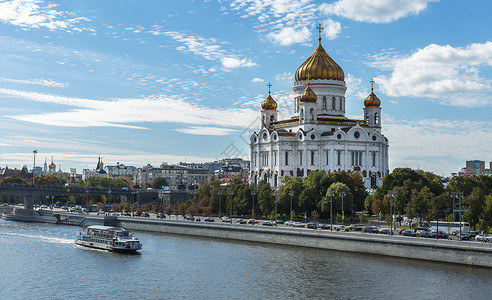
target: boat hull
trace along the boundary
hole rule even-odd
[[[109,251],[113,252],[130,253],[134,253],[141,249],[142,248],[134,249],[128,248],[114,247],[110,245],[100,243],[96,243],[88,241],[77,240],[76,239],[75,244],[82,246],[96,249]]]

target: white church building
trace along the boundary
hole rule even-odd
[[[321,37],[318,37],[319,43],[313,54],[296,70],[294,86],[294,114],[290,119],[278,120],[277,104],[270,94],[261,105],[261,129],[250,136],[251,161],[249,182],[256,183],[261,180],[269,182],[272,187],[278,187],[286,176],[306,177],[310,172],[315,170],[357,172],[362,176],[366,188],[375,188],[382,185],[382,177],[389,173],[388,156],[388,140],[381,132],[381,102],[371,88],[371,92],[364,101],[364,120],[357,120],[345,118],[346,84],[343,70],[326,52],[321,44]]]

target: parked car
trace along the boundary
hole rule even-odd
[[[284,220],[277,220],[279,219],[275,220],[276,224],[284,224]]]
[[[271,221],[267,220],[269,221],[265,221],[261,224],[264,226],[274,226],[276,225],[274,221]]]
[[[464,233],[457,233],[456,235],[456,239],[461,240],[465,240],[469,241],[470,239],[469,235]]]
[[[250,224],[254,225],[260,223],[255,219],[249,219],[248,222],[248,224]]]
[[[238,219],[237,218],[236,223],[241,224],[246,224],[246,220],[242,219]]]
[[[301,228],[305,227],[305,224],[301,222],[294,222],[293,225],[293,227],[303,227]]]
[[[232,220],[228,217],[225,216],[221,218],[222,222],[225,222],[232,223]]]
[[[313,229],[317,229],[318,227],[318,222],[312,221],[307,224],[307,228]]]
[[[344,231],[349,231],[349,228],[344,225],[339,225],[337,226],[336,227],[336,231],[342,231],[346,232]]]
[[[407,236],[416,237],[416,232],[408,229],[407,229],[403,231],[402,234],[403,236]]]
[[[190,214],[186,214],[185,216],[185,220],[189,220],[193,221],[196,219]]]
[[[296,222],[290,220],[288,221],[286,221],[285,224],[287,226],[294,226],[292,225]]]
[[[442,238],[448,238],[448,234],[440,230],[438,231],[440,232],[436,232],[436,230],[432,230],[434,231],[431,231],[432,237],[435,238],[435,237]]]
[[[361,231],[363,230],[363,226],[359,224],[352,224],[349,226],[349,230],[352,231]]]
[[[166,218],[166,217],[165,213],[157,213],[156,217],[158,218],[162,218],[160,219],[165,218]]]
[[[364,233],[379,233],[379,228],[378,228],[375,226],[365,226],[363,230]]]
[[[319,223],[318,226],[319,229],[330,229],[330,225],[323,223]]]
[[[416,233],[417,236],[420,237],[430,238],[434,237],[436,237],[432,235],[431,231],[427,230],[418,230]]]
[[[3,203],[2,206],[9,206],[9,204],[7,203]]]
[[[141,215],[141,217],[150,217],[150,214],[146,212],[143,212]]]
[[[414,230],[414,232],[418,233],[416,232],[420,231],[429,231],[430,233],[430,228],[426,227],[416,227]]]
[[[389,235],[390,233],[392,234],[388,228],[383,228],[381,229],[380,229],[378,233],[381,234],[385,234]]]
[[[471,231],[469,232],[468,233],[468,234],[470,238],[474,238],[479,234],[481,233],[478,231]]]
[[[484,241],[485,239],[485,242],[492,242],[492,236],[487,235],[489,234],[484,234],[483,233],[476,235],[475,238],[477,241]]]
[[[212,217],[207,217],[203,220],[206,222],[214,222],[214,218]]]

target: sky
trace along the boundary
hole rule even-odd
[[[407,167],[429,171],[446,176],[461,169],[467,160],[492,161],[492,5],[490,0],[337,0],[327,1],[305,0],[185,0],[178,1],[85,0],[0,0],[0,166],[12,168],[32,167],[36,149],[36,166],[52,161],[65,172],[74,167],[79,174],[85,168],[94,169],[100,155],[105,165],[125,164],[139,167],[148,164],[209,161],[236,156],[249,159],[249,135],[258,129],[261,102],[268,96],[268,83],[272,83],[271,92],[278,105],[281,119],[293,115],[293,85],[296,69],[313,53],[318,41],[317,25],[322,24],[322,44],[326,51],[344,70],[347,87],[346,117],[362,119],[363,101],[370,92],[370,80],[375,79],[374,91],[381,100],[383,133],[389,140],[389,168]]]

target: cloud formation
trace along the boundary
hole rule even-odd
[[[38,85],[47,87],[51,87],[64,88],[68,87],[68,84],[59,82],[53,80],[45,79],[32,79],[20,80],[16,79],[0,78],[0,81],[15,83],[25,84]]]
[[[159,26],[154,26],[151,32],[155,35],[166,35],[183,44],[175,49],[187,53],[202,57],[208,60],[219,61],[221,62],[223,67],[227,69],[232,69],[236,68],[257,66],[257,64],[250,59],[238,57],[237,55],[229,53],[223,49],[220,42],[214,38],[206,38],[196,35],[187,35],[183,33],[174,31],[161,31]]]
[[[89,19],[84,17],[77,17],[72,13],[64,11],[60,11],[55,9],[57,5],[53,4],[44,5],[43,1],[39,0],[13,0],[0,2],[0,21],[9,24],[27,29],[39,28],[43,27],[52,30],[81,31],[85,29],[75,26],[82,21],[89,21]]]
[[[47,94],[6,89],[0,89],[0,94],[32,101],[58,104],[67,106],[72,109],[67,111],[24,115],[9,115],[10,118],[22,121],[52,126],[71,127],[116,127],[138,129],[145,129],[145,127],[131,124],[150,122],[150,123],[175,123],[205,126],[224,126],[219,129],[229,134],[235,131],[231,126],[238,127],[247,127],[258,113],[248,108],[229,108],[228,110],[212,108],[188,102],[180,98],[159,96],[140,99],[119,99],[108,101],[65,97]],[[196,134],[198,126],[193,129],[184,130],[180,132]],[[218,128],[213,128],[209,131],[214,135],[218,135]]]
[[[492,41],[483,43],[474,43],[464,47],[453,47],[449,45],[444,46],[432,44],[420,49],[408,56],[399,56],[395,58],[387,57],[386,65],[392,69],[390,77],[380,76],[374,79],[381,86],[384,93],[392,97],[411,96],[417,97],[432,98],[443,104],[461,106],[492,105],[492,98],[479,95],[492,90],[491,81],[480,77],[480,68],[492,66]],[[382,63],[379,57],[378,65]]]
[[[373,23],[389,23],[412,14],[418,14],[425,10],[431,2],[436,2],[440,0],[373,0],[369,1],[365,0],[341,0],[330,4],[322,4],[319,9],[327,15],[335,15],[347,18],[355,21]]]

